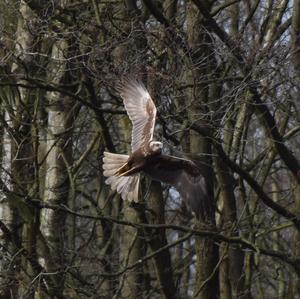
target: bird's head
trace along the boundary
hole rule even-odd
[[[155,141],[150,141],[149,146],[151,151],[157,153],[161,153],[163,145],[161,142]]]

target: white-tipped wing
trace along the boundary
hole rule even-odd
[[[132,80],[119,84],[118,89],[122,98],[129,117],[132,122],[133,126],[132,133],[132,142],[131,140],[132,152],[133,152],[145,144],[152,140],[154,130],[156,114],[156,107],[144,85],[142,83],[135,80]]]

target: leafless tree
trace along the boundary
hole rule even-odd
[[[222,298],[300,298],[300,136],[299,94],[300,90],[300,0],[268,1],[144,0],[104,1],[94,0],[74,1],[0,0],[0,251],[0,298]],[[204,221],[195,219],[174,188],[143,177],[139,203],[124,202],[105,183],[102,168],[103,150],[121,153],[130,151],[131,125],[115,86],[123,76],[135,76],[144,82],[158,107],[157,140],[162,140],[167,153],[192,159],[199,167],[206,178],[213,213]]]

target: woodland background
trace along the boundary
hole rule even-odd
[[[90,0],[75,1],[69,0],[0,0],[0,276],[0,298],[223,298],[300,298],[300,22],[300,0],[232,0],[220,1]],[[188,157],[198,163],[210,184],[210,195],[215,213],[209,224],[197,221],[172,188],[145,179],[139,204],[124,202],[104,184],[102,172],[102,154],[104,150],[121,153],[130,152],[131,124],[114,86],[119,79],[134,74],[146,84],[158,108],[157,140],[163,140],[165,153]]]

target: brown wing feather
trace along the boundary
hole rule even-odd
[[[154,103],[145,87],[141,82],[134,80],[129,80],[119,84],[117,88],[124,102],[125,107],[128,115],[131,121],[133,126],[132,133],[132,140],[131,144],[133,152],[142,146],[148,143],[153,137],[154,128],[155,124],[156,112],[157,111]]]
[[[196,164],[189,160],[177,158],[170,156],[162,155],[157,157],[154,163],[149,163],[145,169],[144,172],[149,175],[152,179],[166,183],[167,183],[175,187],[181,196],[195,213],[198,218],[205,220],[213,211],[213,203],[209,198],[207,192],[207,186],[206,181]]]

